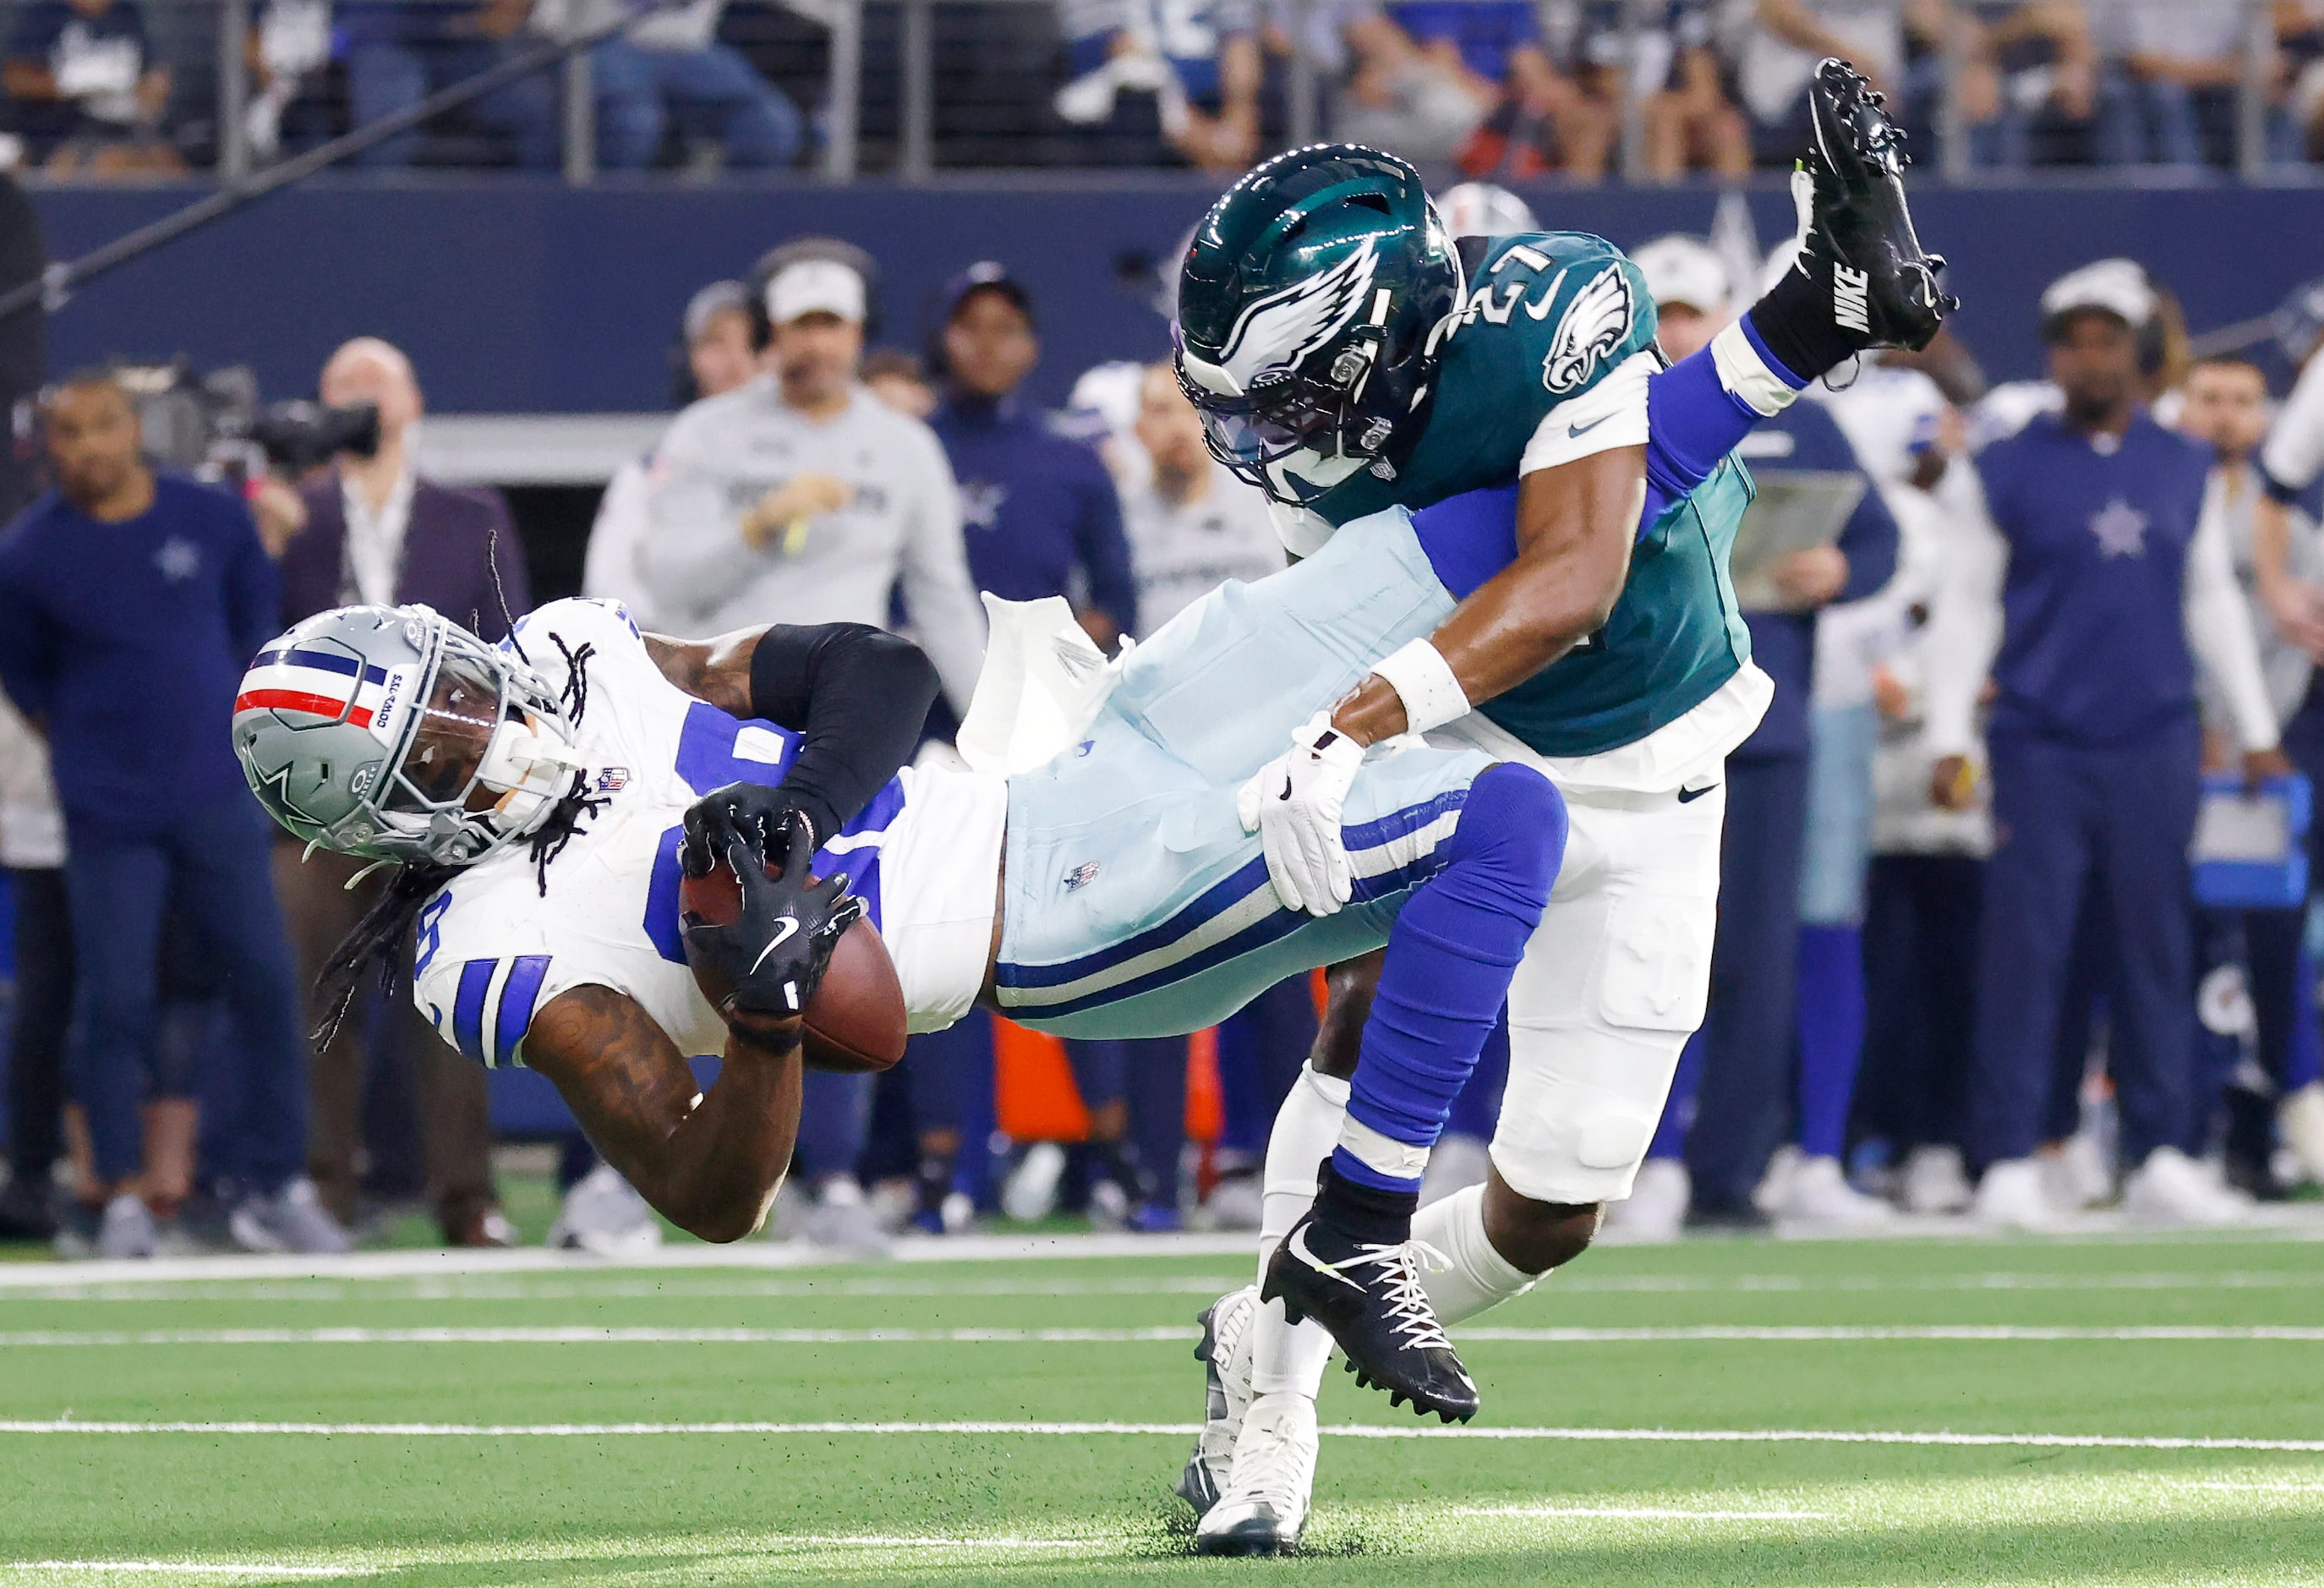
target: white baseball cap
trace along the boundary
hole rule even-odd
[[[2144,267],[2126,258],[2112,258],[2084,266],[2057,280],[2043,292],[2039,305],[2045,324],[2052,324],[2061,317],[2078,310],[2094,309],[2112,314],[2135,330],[2150,325],[2157,310],[2159,300]]]
[[[850,266],[834,260],[811,258],[792,263],[772,277],[766,289],[766,305],[770,324],[784,325],[810,313],[828,313],[843,320],[860,323],[866,318],[866,291],[862,277]]]
[[[1708,315],[1724,315],[1733,293],[1729,272],[1718,254],[1702,239],[1676,233],[1653,240],[1632,251],[1630,256],[1645,279],[1648,293],[1658,309],[1683,303]]]

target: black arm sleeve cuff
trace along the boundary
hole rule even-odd
[[[819,845],[862,809],[912,754],[940,685],[935,667],[911,642],[864,624],[835,623],[812,626],[772,625],[762,633],[752,654],[750,677],[752,715],[803,734],[803,742],[781,785],[812,822]]]

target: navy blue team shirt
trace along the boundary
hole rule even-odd
[[[52,489],[0,534],[0,683],[26,715],[45,717],[55,777],[72,845],[150,838],[191,806],[248,794],[229,742],[233,704],[248,660],[279,629],[278,575],[240,498],[181,476],[160,475],[150,510],[118,524],[93,520]]]
[[[1775,692],[1765,718],[1735,754],[1745,757],[1804,756],[1811,747],[1810,709],[1816,621],[1814,613],[1753,612],[1745,614],[1751,638],[1751,658],[1775,681]],[[1835,542],[1849,562],[1847,582],[1835,602],[1856,601],[1877,592],[1894,576],[1899,549],[1899,528],[1879,491],[1868,477],[1864,494]],[[1774,475],[1785,469],[1863,473],[1855,451],[1834,420],[1818,405],[1802,400],[1757,427],[1756,435],[1783,434],[1791,439],[1787,455],[1751,464],[1756,474]]]
[[[1991,445],[1978,458],[1992,521],[2007,545],[2004,636],[1991,672],[1998,693],[1988,730],[1991,736],[2029,735],[2091,746],[2110,743],[2171,725],[2196,710],[2193,661],[2186,641],[2183,605],[2187,554],[2200,521],[2211,457],[2205,448],[2159,426],[2142,411],[2117,445],[2070,429],[2057,415],[2038,416],[2015,436]]]
[[[971,574],[979,588],[1011,601],[1067,594],[1076,566],[1086,574],[1086,603],[1110,615],[1125,633],[1136,631],[1136,586],[1111,477],[1091,445],[1059,432],[1047,415],[1013,397],[996,402],[970,400],[947,401],[928,420],[945,448],[958,484],[964,513],[964,537]]]

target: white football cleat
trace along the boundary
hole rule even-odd
[[[2057,1228],[2061,1214],[2048,1197],[2042,1165],[2032,1158],[2000,1161],[1989,1167],[1978,1185],[1972,1205],[1972,1214],[1980,1223],[2004,1229],[2043,1231]]]
[[[1784,1223],[1830,1228],[1868,1228],[1886,1223],[1894,1218],[1894,1211],[1886,1203],[1858,1192],[1849,1184],[1839,1160],[1832,1157],[1803,1155],[1795,1160],[1769,1214]]]
[[[1898,1180],[1898,1196],[1904,1212],[1915,1214],[1949,1214],[1963,1212],[1970,1206],[1975,1193],[1968,1179],[1959,1149],[1942,1145],[1924,1145],[1914,1149],[1907,1157]]]
[[[659,1248],[663,1231],[648,1204],[614,1168],[602,1160],[567,1190],[545,1242],[549,1248],[583,1251],[600,1257],[617,1258],[638,1256]]]
[[[2097,1135],[2085,1130],[2067,1139],[2053,1151],[2044,1151],[2038,1159],[2043,1169],[2047,1195],[2054,1206],[2071,1213],[2103,1205],[2115,1194],[2114,1174]]]
[[[853,1176],[835,1175],[824,1183],[804,1222],[801,1233],[809,1244],[866,1257],[886,1257],[892,1251],[892,1242]]]
[[[2324,1186],[2324,1082],[2311,1082],[2283,1097],[2278,1104],[2277,1122],[2282,1140],[2296,1159],[2308,1180]]]
[[[1691,1178],[1683,1159],[1655,1158],[1646,1159],[1637,1170],[1629,1197],[1609,1205],[1605,1221],[1607,1227],[1627,1241],[1643,1243],[1672,1242],[1680,1239],[1691,1197]]]
[[[1203,1206],[1211,1228],[1222,1232],[1256,1232],[1261,1227],[1263,1209],[1260,1171],[1255,1167],[1247,1171],[1235,1173],[1219,1179]]]
[[[2133,1223],[2153,1227],[2227,1227],[2244,1222],[2252,1206],[2246,1198],[2227,1187],[2204,1167],[2172,1147],[2157,1148],[2125,1181],[2122,1203],[2125,1216]]]
[[[1777,1148],[1770,1157],[1760,1180],[1750,1195],[1751,1205],[1762,1214],[1773,1218],[1784,1204],[1791,1181],[1805,1157],[1795,1144],[1786,1142]]]
[[[313,1181],[303,1175],[290,1181],[272,1196],[250,1196],[235,1206],[228,1215],[228,1235],[236,1245],[250,1251],[336,1255],[352,1250],[352,1240],[323,1205]]]
[[[1254,1342],[1251,1326],[1259,1306],[1257,1287],[1252,1284],[1222,1297],[1200,1316],[1204,1333],[1194,1355],[1205,1364],[1206,1402],[1205,1423],[1175,1490],[1190,1503],[1198,1517],[1208,1513],[1229,1482],[1237,1443],[1252,1399],[1250,1386]]]
[[[93,1255],[102,1259],[145,1259],[154,1257],[158,1242],[157,1223],[147,1203],[133,1193],[118,1194],[105,1205]]]
[[[1295,1548],[1303,1531],[1309,1506],[1319,1444],[1314,1403],[1304,1396],[1279,1392],[1254,1399],[1244,1420],[1227,1487],[1203,1518],[1195,1535],[1195,1549],[1204,1555],[1277,1556]]]

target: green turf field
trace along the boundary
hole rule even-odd
[[[1191,1316],[1240,1266],[1226,1257],[862,1266],[806,1270],[632,1269],[171,1283],[0,1288],[0,1583],[366,1580],[382,1583],[1111,1583],[1137,1580],[1622,1584],[2324,1583],[2324,1242],[2277,1236],[2070,1242],[1710,1242],[1594,1252],[1565,1277],[1467,1331],[1487,1411],[1465,1435],[1436,1437],[1333,1372],[1310,1554],[1281,1564],[1190,1558],[1184,1510],[1168,1493],[1202,1401]]]

